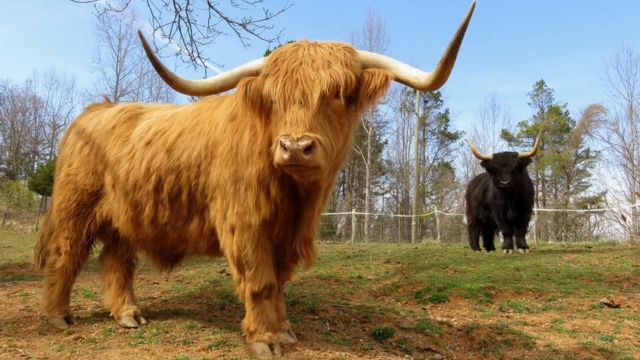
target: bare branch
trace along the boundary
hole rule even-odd
[[[273,21],[280,15],[292,7],[293,3],[287,1],[284,5],[274,8],[266,7],[263,0],[229,0],[224,4],[218,1],[208,0],[142,0],[146,7],[147,18],[153,32],[169,42],[176,43],[183,51],[175,53],[184,61],[190,63],[195,67],[202,66],[211,60],[205,54],[204,47],[216,41],[219,36],[234,35],[244,47],[249,47],[252,40],[266,42],[268,47],[272,44],[281,42],[282,30],[275,31]],[[70,0],[76,3],[83,4],[93,4],[96,16],[100,17],[107,13],[124,12],[131,4],[132,0],[125,0],[120,2],[108,0]]]

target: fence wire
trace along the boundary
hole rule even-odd
[[[329,242],[374,242],[407,243],[411,242],[412,221],[416,221],[416,242],[435,241],[445,243],[467,242],[467,228],[465,214],[461,212],[434,210],[416,215],[360,212],[356,211],[323,213],[318,234],[319,241]],[[631,209],[640,208],[640,204],[602,208],[572,209],[534,208],[529,226],[528,241],[536,245],[540,242],[559,242],[627,240],[640,233],[638,221],[631,221],[634,213]],[[365,216],[369,216],[369,229],[365,230]]]

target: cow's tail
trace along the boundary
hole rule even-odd
[[[49,244],[52,239],[53,235],[53,224],[50,218],[50,211],[47,211],[43,218],[42,226],[38,235],[38,238],[34,246],[33,255],[33,265],[36,270],[41,270],[45,268],[47,262],[48,256],[48,252]]]

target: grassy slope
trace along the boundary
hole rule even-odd
[[[638,247],[593,245],[547,246],[526,255],[476,254],[461,246],[374,244],[364,245],[320,245],[320,257],[310,271],[299,271],[287,290],[288,312],[301,343],[285,349],[287,358],[371,358],[409,355],[416,358],[529,358],[533,359],[580,358],[640,358],[640,251]],[[63,333],[46,328],[38,312],[41,276],[30,269],[29,264],[34,235],[0,232],[0,322],[0,355],[16,356],[24,353],[37,358],[93,358],[97,356],[184,359],[217,358],[229,359],[247,357],[238,331],[244,308],[235,298],[225,262],[221,260],[192,259],[169,275],[159,274],[143,263],[135,280],[140,305],[151,323],[140,330],[120,330],[100,304],[101,285],[97,261],[93,257],[75,285],[71,306],[80,318],[79,325]],[[613,298],[623,305],[619,310],[605,307],[598,301],[603,297]]]

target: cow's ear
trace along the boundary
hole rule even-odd
[[[526,168],[532,161],[533,160],[529,157],[525,157],[527,158],[523,158],[519,159],[519,167],[522,169]]]
[[[362,110],[371,106],[383,97],[390,85],[393,76],[388,70],[374,69],[365,69],[361,75],[358,91],[357,108]]]
[[[254,76],[246,78],[240,81],[236,87],[238,95],[240,96],[245,105],[260,116],[265,118],[271,110],[271,104],[265,97],[262,91],[262,87],[258,78]]]
[[[490,172],[489,168],[490,160],[482,160],[480,164],[483,168],[486,168],[484,169]]]

